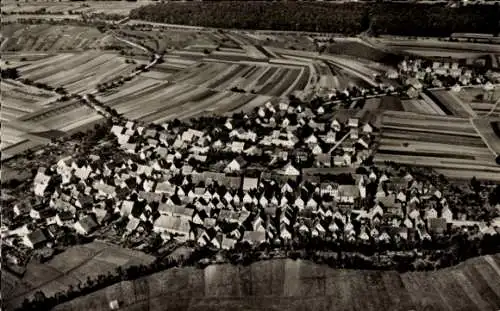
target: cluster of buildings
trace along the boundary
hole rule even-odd
[[[469,67],[460,65],[459,62],[441,61],[431,61],[419,59],[403,60],[398,66],[398,71],[390,69],[387,73],[387,77],[391,79],[400,79],[405,86],[409,87],[408,94],[413,98],[412,94],[421,90],[425,87],[451,87],[459,92],[461,86],[468,86],[474,84],[480,84],[491,83],[487,77],[477,73],[477,71]]]
[[[122,238],[157,233],[164,239],[193,240],[198,244],[230,250],[238,241],[256,245],[266,242],[281,245],[292,241],[317,238],[358,243],[431,240],[433,236],[446,234],[453,226],[475,230],[481,234],[497,234],[497,227],[463,219],[448,202],[447,193],[430,183],[418,180],[410,174],[400,176],[365,167],[362,162],[370,155],[374,127],[357,119],[346,117],[341,120],[319,108],[315,110],[284,104],[275,106],[269,104],[248,114],[214,118],[189,124],[171,122],[162,126],[143,126],[133,121],[112,125],[109,143],[116,145],[116,154],[110,159],[91,154],[82,159],[64,158],[47,168],[39,168],[32,187],[37,199],[19,203],[12,209],[20,227],[2,232],[3,240],[11,247],[28,249],[49,248],[69,230],[84,236],[100,236],[102,229],[113,227]]]

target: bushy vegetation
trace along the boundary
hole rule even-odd
[[[386,34],[416,36],[447,36],[455,32],[473,32],[498,33],[500,29],[498,18],[500,11],[499,6],[481,5],[453,8],[448,7],[441,4],[423,4],[379,3],[375,4],[351,3],[338,4],[315,2],[268,2],[246,1],[220,1],[216,2],[172,2],[149,5],[132,10],[130,14],[130,18],[157,22],[226,28],[265,29],[340,33],[349,34],[355,34],[369,30],[375,34]]]

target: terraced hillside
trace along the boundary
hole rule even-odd
[[[97,292],[58,306],[54,310],[108,310],[110,300],[119,300],[121,310],[274,310],[438,310],[463,311],[482,310],[497,310],[500,306],[500,254],[473,259],[454,267],[434,272],[416,272],[400,274],[392,271],[336,270],[325,266],[299,260],[274,260],[258,262],[248,266],[218,265],[203,269],[189,268],[178,268],[165,271],[133,281],[122,282]]]

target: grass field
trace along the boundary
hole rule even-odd
[[[483,138],[472,123],[467,119],[445,116],[416,114],[409,112],[400,112],[386,111],[383,116],[379,145],[375,157],[376,162],[392,161],[397,163],[431,167],[443,170],[442,172],[455,171],[454,176],[461,175],[465,179],[477,175],[484,179],[500,181],[500,168],[495,162],[495,156],[491,151]],[[488,134],[494,135],[493,130],[489,130]]]
[[[237,266],[227,265],[209,266],[204,269],[186,268],[175,268],[133,281],[120,283],[56,307],[55,310],[107,310],[109,301],[116,299],[121,303],[120,310],[279,310],[371,310],[496,310],[500,305],[500,277],[499,272],[500,258],[498,254],[473,259],[454,267],[432,272],[417,272],[400,274],[393,271],[373,271],[332,269],[327,266],[299,260],[272,260],[255,263],[249,266]]]
[[[106,274],[113,271],[118,266],[126,267],[132,265],[144,264],[151,263],[155,258],[140,252],[122,248],[118,246],[102,242],[93,242],[89,244],[75,246],[56,256],[45,264],[41,264],[34,262],[29,263],[25,275],[20,279],[10,274],[5,277],[2,274],[2,289],[6,284],[10,290],[7,295],[2,295],[8,307],[19,305],[23,301],[25,297],[30,297],[36,290],[41,290],[47,295],[52,295],[58,291],[65,290],[71,285],[75,286],[80,282],[84,283],[88,277],[94,278],[101,274]],[[15,284],[20,284],[21,286],[13,288]]]

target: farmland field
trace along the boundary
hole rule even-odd
[[[125,49],[130,48],[110,35],[106,35],[98,31],[95,27],[77,26],[68,25],[64,26],[44,24],[33,25],[13,24],[7,25],[2,25],[1,33],[3,42],[0,51],[5,52],[36,51],[45,52],[74,51],[80,51],[99,48],[103,49],[107,49],[111,47],[119,47]]]
[[[387,63],[397,65],[397,64],[401,57],[400,57],[395,54],[383,51],[379,49],[372,47],[365,43],[352,40],[343,40],[337,39],[332,43],[327,44],[327,50],[329,53],[343,55],[353,56],[359,58],[370,60],[377,62]]]
[[[454,267],[432,272],[415,272],[400,274],[394,271],[374,271],[331,269],[327,266],[300,260],[272,260],[253,263],[249,266],[218,265],[209,266],[204,269],[188,268],[175,268],[133,281],[122,282],[58,306],[54,310],[106,310],[110,301],[116,299],[120,302],[122,310],[222,310],[309,310],[486,310],[496,310],[500,305],[500,277],[498,267],[500,260],[497,254],[473,259]]]
[[[459,92],[456,93],[456,96],[463,102],[470,106],[476,115],[480,116],[485,115],[489,115],[493,117],[500,117],[500,105],[498,105],[493,110],[495,102],[500,98],[500,89],[498,86],[491,92],[485,92],[482,88],[478,87],[470,88],[464,88]]]
[[[494,118],[490,118],[486,119],[482,118],[478,119],[471,120],[474,126],[492,152],[498,157],[500,154],[500,130],[499,126],[500,122],[500,118],[492,119]]]
[[[97,97],[100,101],[122,113],[128,118],[158,123],[174,118],[185,119],[205,112],[212,113],[223,113],[241,109],[246,105],[256,101],[263,105],[270,97],[261,95],[254,94],[236,93],[228,91],[220,91],[185,83],[170,83],[141,77],[129,88],[123,88],[117,92],[101,95]]]
[[[140,252],[122,248],[114,245],[102,242],[91,242],[93,243],[75,246],[56,256],[45,264],[41,264],[34,262],[29,263],[26,273],[21,279],[9,274],[7,278],[2,276],[2,288],[4,284],[17,284],[24,285],[11,290],[8,295],[3,296],[8,306],[15,306],[20,304],[25,297],[30,297],[36,290],[41,290],[47,295],[52,295],[57,292],[62,290],[66,290],[69,285],[75,286],[80,282],[85,282],[88,277],[95,278],[100,274],[106,274],[113,271],[118,266],[125,267],[134,265],[151,263],[155,258]]]
[[[453,91],[441,90],[434,91],[424,92],[424,96],[429,97],[433,103],[435,103],[440,111],[447,115],[462,117],[466,118],[467,117],[473,116],[474,113],[470,107],[465,104],[457,97]]]
[[[148,1],[128,2],[122,1],[118,2],[114,1],[86,1],[85,3],[71,2],[64,1],[64,2],[47,1],[41,2],[32,2],[20,4],[21,3],[10,0],[2,1],[2,11],[9,13],[16,12],[33,12],[44,9],[47,14],[54,13],[68,13],[69,10],[75,14],[83,13],[87,14],[96,13],[114,14],[127,16],[131,10],[143,5]]]
[[[103,117],[94,110],[75,100],[63,102],[57,102],[32,112],[24,114],[18,118],[9,121],[2,124],[2,143],[1,147],[2,153],[2,159],[11,157],[33,147],[50,142],[52,137],[59,137],[87,129],[97,123],[103,121]]]
[[[127,87],[99,94],[98,99],[106,105],[110,106],[130,119],[138,119],[149,122],[162,122],[172,118],[184,119],[205,113],[223,113],[250,109],[266,102],[273,97],[282,97],[304,89],[309,79],[309,67],[295,65],[278,66],[260,62],[220,62],[214,55],[209,59],[200,62],[192,61],[179,61],[185,58],[172,56],[140,77],[133,80]]]
[[[443,172],[453,170],[463,178],[469,178],[475,175],[481,175],[483,179],[500,180],[500,168],[495,162],[495,156],[471,122],[467,119],[445,116],[416,114],[409,112],[400,112],[386,111],[382,118],[382,126],[378,149],[375,156],[375,161],[381,163],[385,161],[392,161],[397,163],[431,167],[444,170]]]
[[[0,83],[0,87],[2,91],[1,104],[2,109],[1,120],[3,122],[7,122],[46,107],[48,105],[52,103],[57,96],[54,93],[33,87],[24,85],[16,81],[4,79]]]
[[[24,78],[56,87],[63,87],[70,93],[80,93],[96,87],[97,84],[110,82],[115,78],[128,75],[135,70],[136,65],[126,63],[124,58],[113,54],[94,51],[77,54],[71,53],[62,53],[57,55],[40,61],[34,62],[19,69],[20,75]]]
[[[424,56],[439,55],[436,53],[449,53],[445,56],[451,56],[455,58],[465,58],[475,54],[484,54],[485,52],[500,53],[500,46],[493,44],[462,42],[457,42],[439,41],[436,39],[420,39],[416,40],[392,38],[393,37],[385,37],[383,38],[377,38],[376,41],[394,50],[404,50],[408,52],[412,52],[427,51],[427,52]]]

